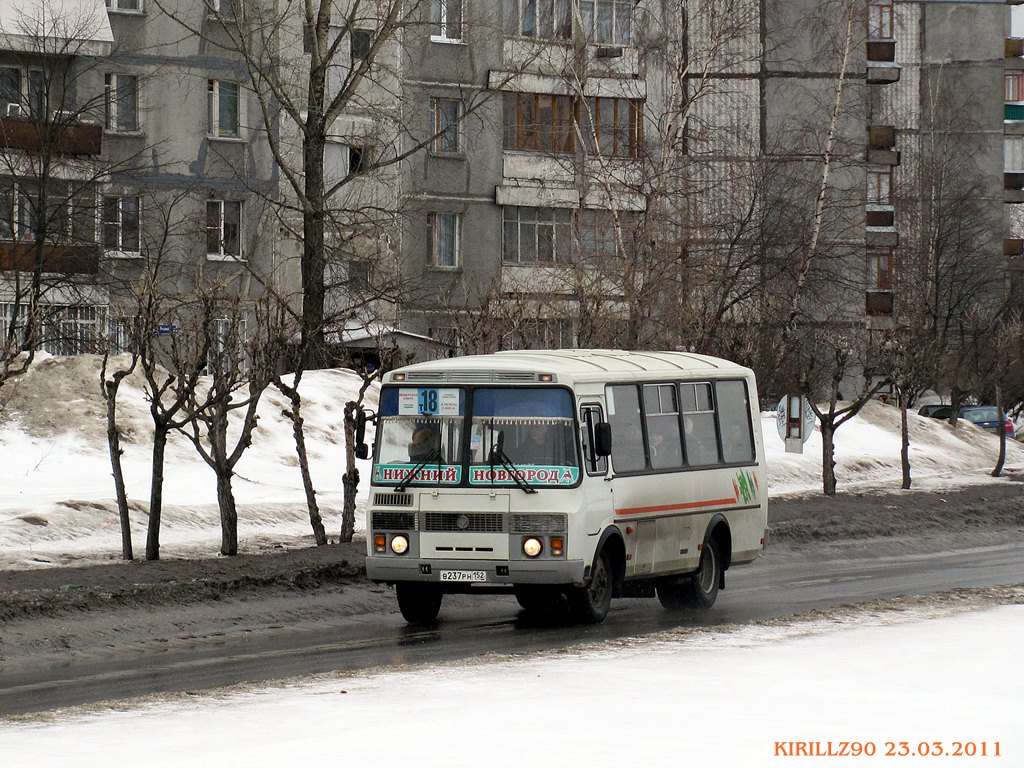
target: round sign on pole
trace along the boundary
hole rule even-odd
[[[786,444],[787,452],[802,452],[802,446],[809,438],[815,424],[815,415],[807,398],[799,395],[787,395],[782,398],[777,405],[776,418],[779,436]]]

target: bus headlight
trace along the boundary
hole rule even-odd
[[[409,548],[409,540],[405,535],[399,534],[392,537],[390,543],[391,550],[396,554],[399,555],[405,554]]]
[[[523,540],[522,548],[524,553],[527,557],[534,558],[541,554],[543,547],[542,543],[538,538],[532,537],[528,537]]]

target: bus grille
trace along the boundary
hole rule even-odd
[[[564,533],[566,529],[566,516],[559,514],[516,514],[510,516],[510,533]]]
[[[373,505],[382,506],[408,507],[413,506],[413,495],[404,493],[374,493]]]
[[[374,511],[372,514],[372,529],[377,530],[413,530],[415,527],[415,514],[404,512],[390,512]]]
[[[504,530],[502,515],[485,513],[450,513],[426,512],[424,519],[424,531],[453,532],[500,533]]]

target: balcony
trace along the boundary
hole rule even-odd
[[[1024,239],[1017,238],[1015,239],[1003,239],[1003,255],[1009,258],[1014,258],[1019,259],[1024,256]]]
[[[893,313],[894,301],[894,295],[892,291],[870,291],[865,294],[865,310],[868,315],[890,315]]]
[[[1004,175],[1004,201],[1008,203],[1024,203],[1024,173],[1018,172],[1006,172]]]
[[[1024,103],[1006,103],[1004,106],[1004,121],[1024,121]]]
[[[885,227],[892,228],[894,225],[894,210],[889,206],[888,208],[870,208],[866,211],[865,218],[865,225],[868,227]]]
[[[1024,43],[1024,38],[1004,38],[1004,67],[1006,71],[1020,71],[1024,70]]]
[[[98,272],[101,250],[98,244],[79,245],[63,245],[45,244],[43,248],[43,271],[47,273],[69,275],[96,275]],[[37,256],[34,243],[16,242],[0,242],[0,272],[23,271],[30,271],[34,269]]]
[[[0,116],[0,148],[17,149],[33,153],[42,153],[46,147],[51,146],[57,154],[78,156],[99,155],[102,149],[102,127],[98,124],[78,122],[64,123],[52,123],[42,126],[44,130],[40,131],[40,121],[31,117],[18,117]]]
[[[872,164],[894,166],[899,165],[900,159],[899,153],[896,149],[896,129],[892,126],[869,126],[867,130],[867,161]]]
[[[895,62],[895,41],[889,40],[868,40],[866,44],[866,65],[867,69],[866,80],[869,84],[885,84],[897,82],[900,78],[900,67]]]

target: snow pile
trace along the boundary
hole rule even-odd
[[[24,567],[119,557],[120,540],[106,440],[105,404],[99,390],[100,357],[50,357],[41,355],[27,374],[0,389],[0,567]],[[243,553],[266,547],[301,544],[312,540],[294,448],[291,421],[284,415],[288,400],[272,388],[264,396],[253,444],[239,463],[234,483],[239,507],[239,546]],[[213,555],[220,547],[214,475],[183,436],[172,435],[167,451],[161,540],[163,557]],[[306,434],[313,478],[329,534],[340,529],[341,477],[344,471],[343,406],[357,395],[360,378],[348,370],[306,372],[301,384]],[[992,481],[988,474],[997,458],[997,438],[965,422],[954,431],[947,423],[912,415],[911,420],[911,455],[916,487],[937,487]],[[899,411],[893,407],[871,402],[859,416],[835,432],[839,492],[868,484],[899,489]],[[150,482],[151,420],[138,372],[122,384],[119,400],[119,420],[124,437],[124,466],[132,512],[133,537],[138,553],[144,545]],[[787,454],[777,434],[774,414],[764,414],[763,422],[770,494],[816,493],[820,490],[821,436],[816,430],[800,454]],[[1010,442],[1007,459],[1009,468],[1024,466],[1024,446]],[[366,500],[369,467],[361,461],[360,499]],[[367,393],[367,407],[376,408],[377,387]]]

